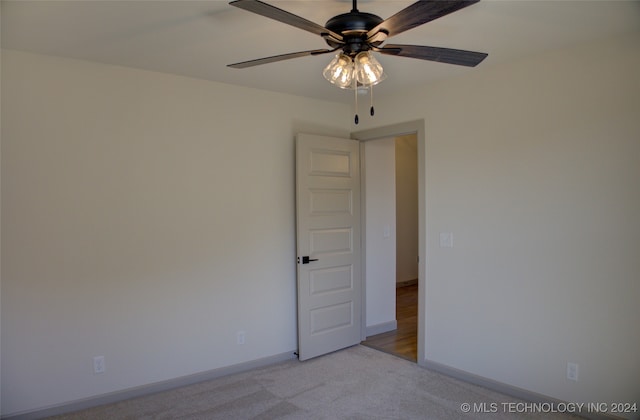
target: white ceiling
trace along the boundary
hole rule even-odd
[[[351,103],[352,93],[335,88],[323,79],[321,73],[332,55],[299,58],[245,69],[226,68],[227,64],[274,55],[326,47],[324,41],[316,35],[228,5],[225,0],[191,1],[129,0],[113,1],[1,0],[1,47],[89,60],[110,64],[169,73],[328,100]],[[387,79],[376,88],[376,96],[410,89],[414,86],[457,75],[569,45],[640,29],[640,1],[585,0],[484,0],[479,3],[391,38],[390,42],[455,48],[489,53],[488,58],[476,69],[400,57],[378,56],[388,75]],[[264,0],[269,3],[322,25],[331,17],[351,10],[351,0]],[[387,18],[413,2],[402,0],[359,0],[358,9]]]

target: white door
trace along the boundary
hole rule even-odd
[[[360,177],[359,142],[354,140],[299,134],[296,143],[297,264],[298,312],[298,345],[299,359],[304,360],[357,344],[361,342],[362,300],[362,284],[360,262]]]

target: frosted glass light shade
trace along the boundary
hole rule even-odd
[[[355,78],[355,69],[353,61],[349,56],[343,53],[338,53],[324,70],[323,75],[328,81],[337,86],[344,89],[352,87],[354,76]]]

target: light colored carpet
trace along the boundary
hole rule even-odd
[[[294,360],[169,391],[55,417],[55,419],[245,419],[395,419],[500,419],[527,418],[564,419],[572,417],[559,414],[523,413],[505,412],[501,403],[519,400],[424,369],[409,361],[360,345],[304,362]],[[462,412],[462,403],[482,404],[490,410],[492,402],[498,406],[497,413]]]

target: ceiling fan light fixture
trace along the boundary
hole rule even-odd
[[[384,72],[383,68],[370,51],[365,51],[359,53],[353,58],[343,52],[337,54],[329,64],[325,68],[322,75],[331,83],[343,89],[354,89],[354,80],[357,81],[357,86],[367,87],[375,85],[386,79],[387,75]]]
[[[323,76],[331,83],[343,89],[347,89],[352,87],[352,82],[355,77],[355,69],[353,60],[347,55],[341,52],[335,56],[333,60],[326,66],[323,72]]]

